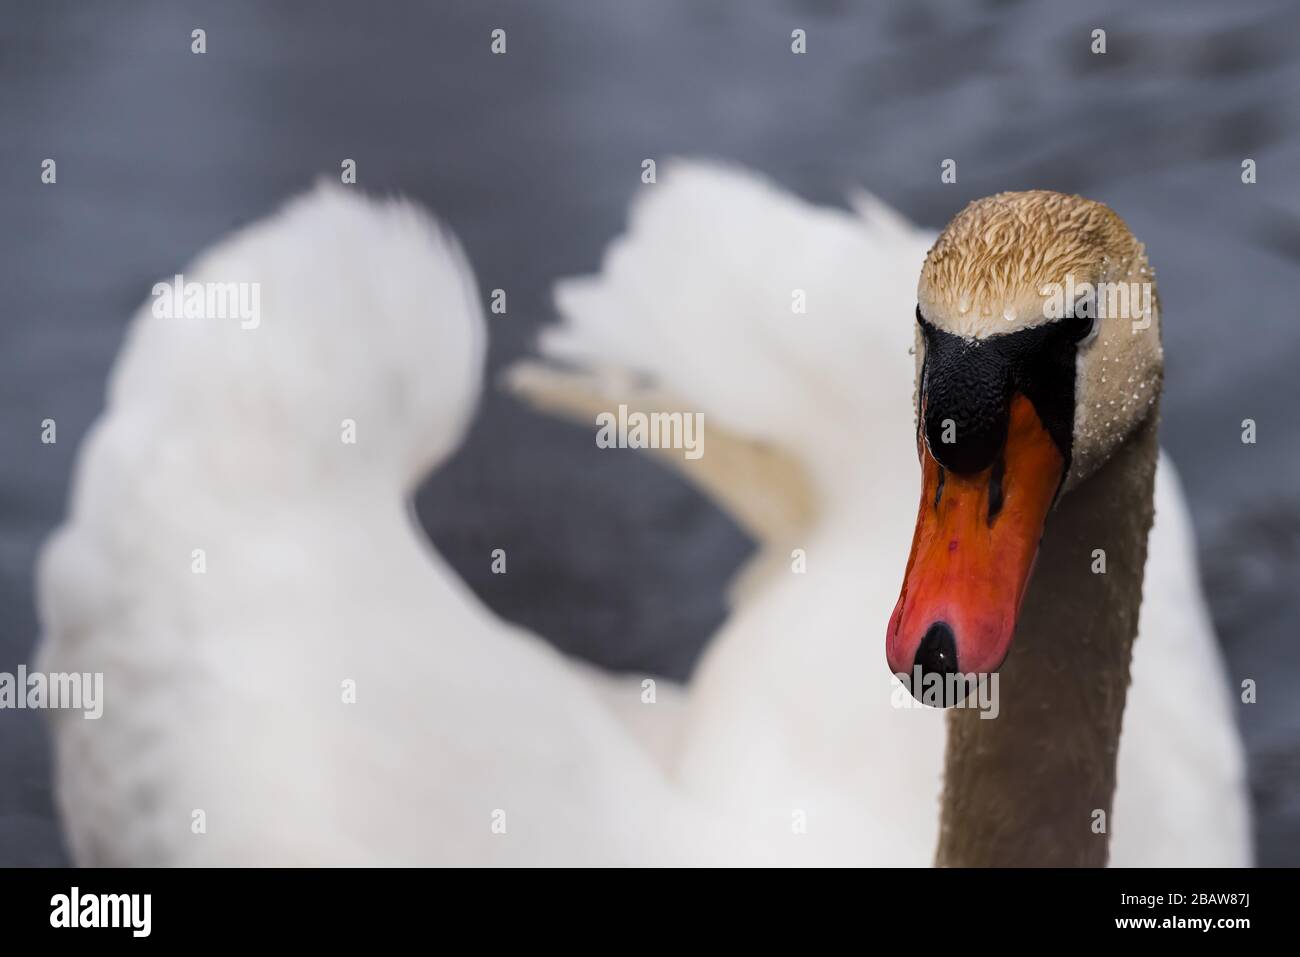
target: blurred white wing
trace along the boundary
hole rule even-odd
[[[679,800],[650,756],[613,717],[591,680],[539,639],[497,621],[429,547],[406,511],[407,489],[454,448],[478,398],[485,332],[472,274],[457,247],[428,216],[408,204],[372,202],[337,188],[319,190],[216,246],[185,271],[186,281],[260,283],[262,316],[255,329],[229,319],[164,319],[142,306],[115,370],[109,407],[80,452],[70,516],[42,556],[38,583],[46,670],[104,673],[103,718],[53,711],[58,801],[73,856],[81,864],[608,863],[708,860],[727,831]]]

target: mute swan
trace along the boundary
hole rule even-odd
[[[879,636],[896,602],[917,488],[911,357],[915,276],[931,239],[865,196],[856,215],[808,206],[745,173],[705,165],[678,165],[635,206],[629,234],[613,244],[599,276],[560,283],[556,298],[565,321],[542,340],[545,359],[513,369],[510,385],[546,409],[582,417],[615,407],[703,409],[709,437],[701,460],[658,452],[735,515],[764,546],[734,588],[735,608],[685,691],[660,682],[655,704],[642,703],[641,685],[575,663],[484,609],[422,537],[404,504],[416,482],[454,449],[472,413],[482,371],[484,324],[469,268],[455,243],[414,207],[324,187],[216,246],[186,270],[188,280],[261,282],[261,325],[137,315],[110,383],[108,408],[80,452],[68,520],[44,550],[38,577],[43,669],[104,672],[105,712],[98,722],[54,711],[57,793],[72,854],[81,864],[556,863],[857,863],[922,865],[998,855],[938,841],[944,728],[941,711],[908,707],[882,660]],[[1114,806],[1112,864],[1243,864],[1250,860],[1242,758],[1192,561],[1190,532],[1173,472],[1162,458]],[[977,770],[950,746],[944,833],[961,831],[960,791]],[[1054,819],[1069,847],[1108,840]],[[963,725],[954,711],[952,742],[983,732]],[[1040,779],[1008,808],[1032,805]],[[794,291],[805,292],[807,312],[792,314]],[[342,422],[354,424],[356,444],[340,440]],[[1007,659],[1008,688],[1021,650]]]

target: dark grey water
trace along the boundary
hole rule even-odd
[[[1300,864],[1300,437],[1296,295],[1300,287],[1300,8],[1288,3],[1060,3],[643,2],[321,3],[2,3],[0,12],[0,286],[7,296],[0,341],[0,671],[28,660],[36,635],[31,568],[40,542],[62,516],[74,449],[102,404],[103,383],[128,318],[156,279],[179,270],[198,250],[353,157],[366,190],[405,192],[437,210],[463,238],[484,288],[509,288],[510,316],[493,322],[492,368],[526,354],[538,327],[553,317],[546,292],[554,277],[593,270],[602,246],[619,230],[644,157],[710,154],[754,166],[810,199],[837,203],[848,185],[866,185],[918,221],[937,228],[970,198],[1007,188],[1073,190],[1114,205],[1147,244],[1160,277],[1169,365],[1163,439],[1181,467],[1198,526],[1207,585],[1234,676],[1259,681],[1259,703],[1240,709],[1251,760],[1261,863]],[[686,676],[723,611],[720,588],[750,546],[723,517],[648,459],[597,455],[586,431],[540,419],[504,396],[489,395],[465,450],[422,491],[418,505],[434,540],[488,604],[576,653],[609,666]],[[49,788],[45,738],[32,712],[0,712],[0,865],[63,861]],[[508,590],[483,557],[504,543],[512,559]],[[508,30],[508,55],[489,55],[489,32]],[[958,160],[958,185],[939,184],[939,162]],[[58,444],[39,444],[39,422],[57,419]],[[42,158],[58,159],[58,184],[40,184]],[[790,30],[808,31],[808,54],[790,55]],[[1107,55],[1089,53],[1090,31],[1107,29]],[[1240,443],[1241,419],[1258,421],[1258,444]],[[190,31],[207,30],[208,53],[190,54]],[[1257,160],[1258,184],[1241,184],[1240,161]]]

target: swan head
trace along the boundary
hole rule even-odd
[[[917,290],[917,446],[923,474],[922,499],[901,593],[888,627],[886,649],[890,669],[920,698],[919,677],[931,688],[930,675],[984,675],[997,671],[1010,649],[1017,617],[1041,538],[1055,503],[1097,470],[1155,412],[1162,372],[1158,299],[1145,251],[1120,218],[1104,204],[1050,191],[1008,192],[972,202],[949,223],[926,256]]]

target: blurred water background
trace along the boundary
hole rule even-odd
[[[178,272],[196,252],[354,157],[363,189],[408,194],[435,209],[463,238],[483,289],[508,288],[509,315],[492,319],[491,369],[529,353],[536,331],[554,316],[547,291],[554,278],[594,270],[603,245],[620,230],[645,158],[685,154],[726,158],[757,168],[810,200],[839,204],[850,187],[864,185],[920,223],[939,228],[966,200],[1003,189],[1054,188],[1111,203],[1147,244],[1160,279],[1168,362],[1162,439],[1180,467],[1196,521],[1206,585],[1234,680],[1256,679],[1259,703],[1239,709],[1250,756],[1260,863],[1300,864],[1300,423],[1297,419],[1300,263],[1300,6],[1286,2],[797,2],[493,0],[470,2],[0,2],[0,10],[0,287],[7,296],[0,333],[0,672],[29,661],[36,634],[31,568],[41,542],[62,517],[75,448],[101,407],[105,378],[129,318],[157,279]],[[589,431],[539,418],[502,394],[488,394],[465,449],[419,493],[418,510],[436,544],[490,606],[577,654],[612,668],[686,677],[723,613],[723,586],[751,546],[740,532],[691,490],[645,457],[597,455]],[[0,865],[63,863],[40,715],[0,712]],[[512,574],[493,577],[485,555],[507,547]],[[507,29],[508,55],[489,55],[489,33]],[[41,419],[57,419],[58,444],[39,444]],[[958,160],[958,184],[939,184],[940,161]],[[39,183],[43,158],[57,158],[58,185]],[[1241,184],[1241,159],[1257,160],[1258,184]],[[791,55],[790,31],[807,30],[808,53]],[[1257,420],[1258,444],[1241,444],[1242,419]],[[190,53],[190,32],[207,30],[207,54]],[[1093,29],[1107,30],[1107,54],[1090,53]]]

